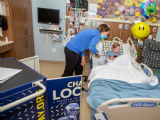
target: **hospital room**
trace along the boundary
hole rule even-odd
[[[0,0],[0,120],[160,120],[160,29],[160,0]]]

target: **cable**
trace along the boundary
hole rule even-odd
[[[102,60],[100,61],[98,61],[98,65],[102,65],[102,63],[100,62],[104,61],[104,57],[106,56],[101,55],[99,56],[102,56]]]

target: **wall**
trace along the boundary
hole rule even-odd
[[[38,22],[37,7],[49,8],[54,9],[59,9],[60,11],[60,16],[62,19],[62,20],[59,26],[64,30],[63,34],[61,36],[63,37],[65,34],[65,17],[64,19],[66,12],[66,4],[65,0],[32,0],[32,6],[33,24],[34,37],[35,51],[35,55],[39,55],[40,60],[58,61],[65,61],[65,57],[64,52],[63,41],[62,43],[58,43],[58,41],[56,46],[53,46],[52,43],[52,38],[48,36],[49,42],[48,44],[47,41],[47,34],[42,34],[39,32],[39,28],[45,26],[50,27],[50,25],[44,24],[39,24]],[[56,48],[56,52],[52,52],[52,48]]]
[[[110,33],[106,36],[109,37],[113,37],[111,38],[117,37],[122,39],[125,44],[127,40],[130,36],[131,39],[133,39],[132,30],[131,31],[132,24],[124,23],[116,22],[108,21],[104,21],[90,20],[92,19],[88,20],[88,24],[87,26],[83,26],[83,30],[84,29],[90,28],[89,29],[97,28],[98,24],[98,22],[104,22],[102,23],[106,24],[110,26]],[[98,4],[97,0],[88,0],[89,4]],[[150,26],[151,31],[150,31],[149,35],[153,35],[155,33],[151,30],[153,30],[153,27],[156,27],[158,30],[158,27],[157,26]],[[74,14],[73,13],[74,11],[69,9],[69,12],[65,15],[69,16]],[[92,21],[94,22],[94,26],[93,27],[89,26],[89,22]],[[98,16],[94,15],[88,15],[89,18],[95,18]],[[123,28],[121,29],[119,29],[119,24],[123,24]],[[66,32],[68,32],[68,25],[66,25]],[[128,29],[125,29],[125,25],[129,25]],[[69,25],[69,28],[72,28],[72,25]]]

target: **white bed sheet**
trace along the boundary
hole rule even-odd
[[[149,78],[144,72],[142,69],[138,69],[132,65],[131,60],[129,56],[130,55],[122,55],[118,57],[113,60],[109,61],[106,65],[102,65],[94,67],[91,71],[90,75],[88,79],[90,80],[90,83],[88,85],[89,88],[91,82],[92,82],[97,79],[108,79],[119,80],[124,81],[130,83],[147,83],[148,85],[149,79]]]
[[[92,56],[92,69],[89,78],[90,82],[88,85],[89,88],[91,82],[95,80],[96,79],[112,79],[125,81],[129,83],[148,83],[149,79],[149,78],[140,67],[138,63],[135,61],[130,52],[129,44],[123,44],[123,53],[124,55],[118,57],[114,60],[113,61],[109,61],[106,65],[102,65],[104,64],[105,56],[101,55],[101,57],[99,59],[94,56]],[[96,46],[100,53],[102,53],[100,48],[102,44],[103,43],[100,43]]]

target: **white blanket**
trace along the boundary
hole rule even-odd
[[[88,85],[89,88],[90,84],[90,83],[96,79],[109,79],[120,80],[125,81],[129,83],[148,83],[149,79],[149,77],[144,73],[142,69],[138,69],[133,66],[131,62],[130,56],[128,55],[122,55],[118,57],[113,60],[108,62],[106,65],[102,65],[94,67],[91,71],[89,78],[90,82]],[[132,61],[133,63],[133,60]]]

